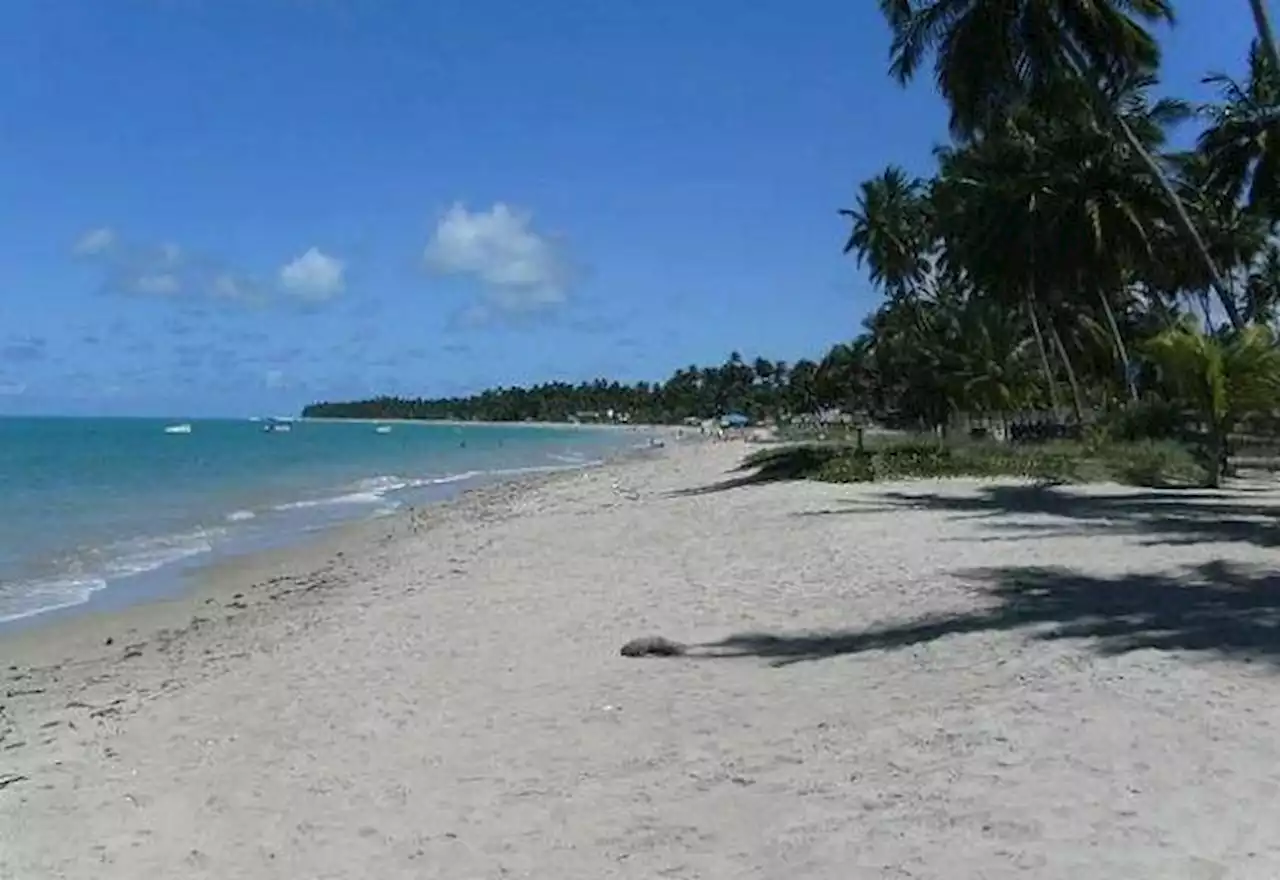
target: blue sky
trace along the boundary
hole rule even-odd
[[[508,0],[9,0],[0,23],[0,412],[235,414],[294,412],[305,401],[391,393],[436,396],[552,379],[661,379],[678,365],[720,361],[731,349],[794,361],[853,335],[877,296],[841,247],[845,231],[835,211],[853,201],[857,183],[892,161],[925,173],[932,145],[945,137],[945,112],[926,79],[904,91],[886,76],[888,32],[870,0],[567,1],[542,4]],[[1247,0],[1180,0],[1181,25],[1165,38],[1168,89],[1204,97],[1197,80],[1209,69],[1239,70],[1251,31]]]

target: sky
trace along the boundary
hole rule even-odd
[[[111,0],[7,0],[0,12],[0,413],[234,415],[295,413],[306,402],[391,394],[452,397],[491,386],[582,379],[661,380],[679,366],[722,362],[731,350],[794,362],[853,336],[879,297],[853,259],[840,253],[847,230],[837,212],[855,202],[858,183],[892,162],[926,175],[933,146],[946,138],[946,113],[927,76],[904,90],[886,75],[890,34],[869,0],[607,0]],[[1207,99],[1199,80],[1209,70],[1240,71],[1252,29],[1247,0],[1178,0],[1179,26],[1164,35],[1166,90]]]

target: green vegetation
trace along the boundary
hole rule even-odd
[[[763,449],[747,457],[742,470],[755,470],[757,480],[810,479],[828,482],[857,482],[956,477],[1014,477],[1056,482],[1078,482],[1108,480],[1142,486],[1165,487],[1196,485],[1204,481],[1206,471],[1182,445],[1173,442],[1093,443],[1064,442],[1021,446],[990,442],[947,442],[932,438],[862,445],[839,442],[796,444]]]
[[[936,148],[934,167],[922,176],[892,165],[861,184],[855,206],[841,212],[848,224],[846,247],[885,296],[854,340],[834,347],[821,360],[786,363],[732,356],[722,366],[678,369],[666,382],[625,385],[606,381],[499,389],[453,400],[381,400],[309,406],[306,415],[559,421],[580,414],[626,413],[632,421],[673,422],[736,411],[780,420],[830,409],[856,414],[860,422],[944,433],[963,415],[996,433],[1026,421],[1070,423],[1078,446],[914,444],[886,450],[804,452],[805,472],[843,477],[1010,473],[1073,479],[1084,468],[1151,483],[1196,474],[1212,485],[1220,481],[1233,431],[1273,415],[1280,397],[1280,364],[1275,331],[1280,309],[1280,64],[1263,0],[1248,0],[1259,38],[1239,51],[1249,61],[1244,82],[1209,73],[1219,97],[1207,107],[1152,95],[1161,69],[1158,29],[1172,22],[1175,4],[1166,0],[880,0],[893,35],[891,73],[905,84],[929,65],[952,114],[950,141]],[[1169,135],[1177,126],[1192,127],[1193,149],[1171,149]],[[1177,444],[1197,450],[1192,462]]]
[[[854,381],[858,363],[847,355],[848,346],[836,346],[820,364],[803,359],[793,364],[758,357],[749,363],[735,352],[721,366],[701,367],[694,365],[676,370],[666,382],[627,384],[602,379],[576,384],[550,383],[529,387],[492,388],[474,396],[442,399],[409,399],[385,397],[367,401],[312,404],[303,411],[306,417],[450,419],[493,421],[565,421],[576,416],[591,420],[608,420],[607,413],[625,414],[636,423],[676,423],[691,418],[707,418],[738,411],[760,419],[787,413],[807,413],[831,407],[856,407],[858,403]]]

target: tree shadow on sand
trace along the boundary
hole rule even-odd
[[[808,446],[763,450],[748,458],[732,472],[737,475],[711,484],[672,491],[672,497],[689,497],[716,493],[752,485],[805,479],[816,471],[832,457],[840,452],[839,447],[812,445]]]
[[[1204,652],[1247,662],[1262,660],[1280,666],[1280,577],[1216,561],[1178,574],[1131,574],[1112,579],[1048,568],[1000,568],[961,572],[960,576],[987,583],[985,588],[998,604],[993,608],[959,614],[928,616],[897,625],[824,633],[743,633],[700,647],[704,657],[764,657],[779,666],[865,652],[902,649],[955,635],[1027,630],[1029,638],[1040,640],[1078,639],[1088,641],[1095,651],[1109,656],[1146,649],[1185,653]]]
[[[1245,490],[1136,490],[1119,494],[1088,493],[1051,485],[992,485],[967,494],[890,491],[876,494],[873,498],[849,500],[842,507],[797,514],[801,516],[853,515],[910,509],[939,510],[968,519],[989,519],[987,525],[994,533],[989,540],[1015,540],[1029,537],[1076,536],[1092,534],[1127,534],[1141,536],[1145,543],[1182,544],[1217,541],[1243,542],[1266,547],[1280,546],[1280,511],[1267,494]],[[1037,514],[1058,518],[1059,522],[1017,523],[1001,520],[1003,516]]]

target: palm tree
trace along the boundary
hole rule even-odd
[[[1062,291],[1051,268],[1058,260],[1044,260],[1043,251],[1053,246],[1050,203],[1052,179],[1042,159],[1045,149],[1034,129],[1041,123],[1025,113],[1009,120],[990,136],[938,152],[940,173],[933,190],[938,233],[944,242],[942,262],[949,277],[963,277],[990,296],[1004,301],[1008,309],[1023,309],[1032,329],[1052,409],[1061,410],[1058,386],[1044,332],[1047,326],[1051,337],[1056,331],[1052,315]],[[1065,347],[1054,344],[1055,355],[1065,357]],[[1072,394],[1078,413],[1082,408],[1078,395]],[[1070,378],[1072,371],[1069,361],[1063,362]]]
[[[1208,188],[1233,202],[1243,200],[1251,210],[1261,214],[1273,222],[1280,220],[1280,70],[1272,65],[1260,42],[1254,42],[1250,49],[1248,79],[1243,85],[1223,73],[1212,74],[1203,81],[1218,87],[1222,103],[1205,107],[1211,123],[1200,136],[1197,147],[1209,165],[1205,183]]]
[[[1225,470],[1228,436],[1241,420],[1248,415],[1270,411],[1280,393],[1280,351],[1269,328],[1254,324],[1240,331],[1213,334],[1204,332],[1190,320],[1160,334],[1147,345],[1148,354],[1160,368],[1173,391],[1195,409],[1207,426],[1206,459],[1209,486],[1219,486]]]
[[[930,270],[929,210],[922,181],[910,177],[898,166],[889,166],[878,175],[862,183],[856,209],[841,209],[840,214],[850,219],[852,228],[844,249],[845,253],[856,252],[858,265],[867,264],[872,283],[887,290],[894,297],[907,297],[922,284]]]
[[[890,73],[904,85],[912,80],[932,53],[938,90],[951,109],[953,130],[966,137],[999,123],[1011,110],[1025,104],[1051,106],[1060,99],[1063,82],[1122,80],[1135,73],[1156,70],[1161,56],[1157,42],[1144,26],[1174,22],[1171,0],[880,0],[881,9],[893,32]]]
[[[1245,283],[1246,315],[1249,321],[1272,326],[1280,317],[1280,245],[1273,241],[1269,243],[1257,257]]]
[[[1277,48],[1276,41],[1270,21],[1269,13],[1266,4],[1266,0],[1249,0],[1251,11],[1255,21],[1259,42],[1263,48],[1264,55],[1273,69],[1280,71],[1280,52]]]
[[[962,383],[962,395],[967,405],[978,412],[999,414],[1003,420],[1012,411],[1028,403],[1035,386],[1032,380],[1032,363],[1028,353],[1033,339],[1028,335],[1024,316],[1015,311],[1009,311],[990,299],[973,296],[962,307],[957,317],[958,338],[964,342],[959,351],[958,378]]]
[[[1248,282],[1265,253],[1273,223],[1263,212],[1249,207],[1233,184],[1224,182],[1223,167],[1202,150],[1172,154],[1167,159],[1176,176],[1181,198],[1193,215],[1217,264],[1225,269],[1223,276],[1233,301],[1243,299],[1243,318],[1246,323],[1258,319],[1261,290]],[[1170,292],[1185,291],[1200,305],[1209,325],[1215,322],[1206,296],[1211,284],[1199,261],[1189,259],[1177,237],[1163,235],[1164,240],[1156,244],[1158,255],[1149,274]]]
[[[815,387],[818,365],[809,359],[801,359],[792,364],[788,389],[788,409],[792,412],[811,413],[818,409],[821,403],[818,398]]]
[[[1138,399],[1130,356],[1116,318],[1115,305],[1125,299],[1125,279],[1136,270],[1151,264],[1154,242],[1168,215],[1160,186],[1131,151],[1129,143],[1117,141],[1084,120],[1051,120],[1039,159],[1046,168],[1050,188],[1043,196],[1054,216],[1049,234],[1051,252],[1044,255],[1060,275],[1071,276],[1072,269],[1082,288],[1093,287],[1131,400]],[[1145,93],[1155,82],[1148,77],[1138,76],[1124,84],[1124,89],[1115,95],[1114,115],[1125,122],[1145,151],[1154,152],[1164,143],[1166,126],[1184,118],[1189,112],[1183,103],[1166,99],[1150,104]]]
[[[1201,236],[1160,165],[1124,117],[1116,113],[1115,95],[1136,77],[1156,71],[1160,58],[1159,46],[1146,27],[1174,21],[1171,0],[879,0],[893,33],[891,72],[904,85],[915,77],[928,55],[932,54],[939,91],[951,108],[953,130],[965,138],[998,128],[1010,115],[1030,106],[1050,116],[1077,107],[1090,107],[1104,130],[1118,130],[1164,191],[1181,229],[1194,245],[1233,325],[1242,326],[1242,319]]]

